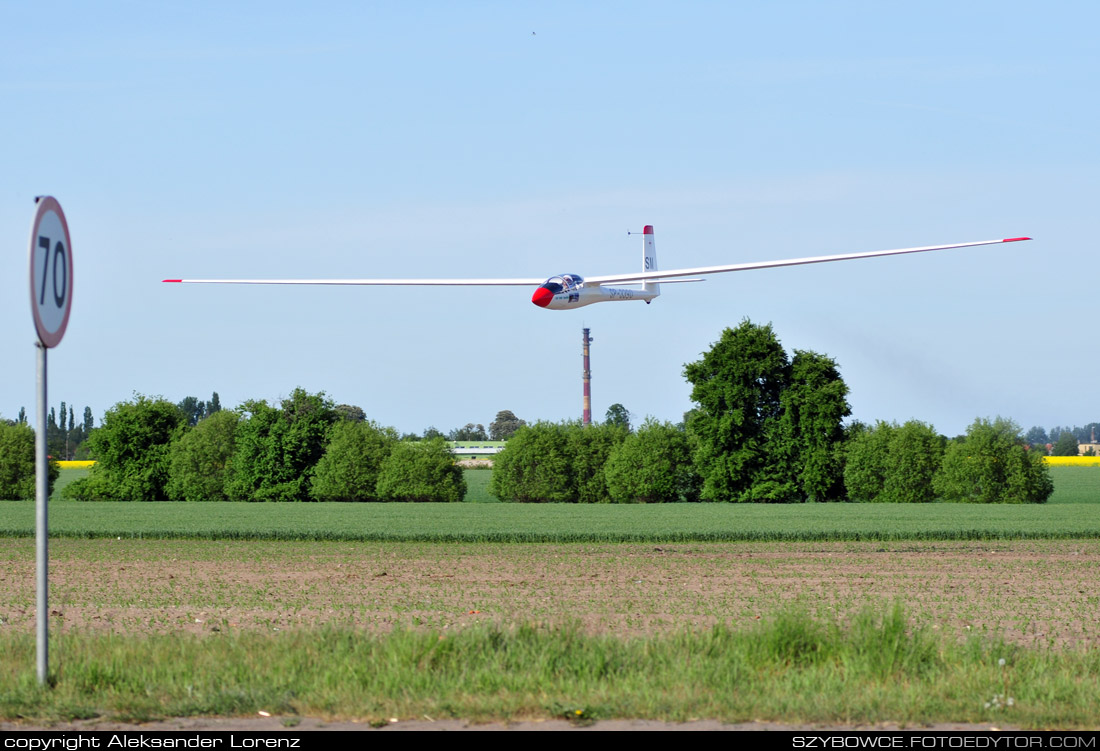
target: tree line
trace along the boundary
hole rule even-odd
[[[684,366],[695,406],[679,426],[648,420],[634,432],[623,425],[623,409],[601,426],[586,429],[575,423],[540,423],[520,431],[496,457],[490,491],[508,501],[647,502],[704,501],[785,503],[813,501],[1039,503],[1047,501],[1054,488],[1041,452],[1029,450],[1016,424],[1004,419],[976,419],[965,435],[950,440],[923,422],[844,425],[850,413],[846,387],[832,358],[801,349],[788,356],[771,327],[746,322],[724,331],[720,340],[698,361]]]
[[[1047,501],[1054,488],[1040,450],[1030,449],[1018,426],[1006,419],[977,419],[964,435],[949,440],[924,422],[849,424],[848,389],[833,358],[807,350],[785,351],[770,326],[745,321],[727,330],[700,360],[684,366],[694,405],[678,426],[650,419],[632,430],[628,410],[613,404],[604,423],[585,427],[576,422],[526,424],[507,409],[499,413],[488,434],[510,438],[495,460],[489,491],[502,500],[516,502],[821,502],[825,501],[1039,503]],[[377,425],[358,407],[334,404],[324,395],[298,389],[277,405],[251,399],[234,410],[222,410],[216,396],[206,404],[189,398],[178,404],[139,395],[110,409],[86,440],[89,455],[98,461],[89,476],[65,486],[63,497],[79,500],[232,501],[461,501],[466,485],[441,432],[429,427],[422,438]],[[483,426],[471,424],[451,432],[459,440],[482,440]],[[23,497],[4,487],[5,470],[0,466],[0,497]]]

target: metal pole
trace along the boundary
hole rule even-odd
[[[583,395],[582,424],[588,427],[591,423],[591,376],[589,347],[591,340],[589,327],[582,328],[583,336],[583,346],[582,350],[583,364]]]
[[[37,345],[37,402],[36,445],[36,620],[37,656],[37,676],[39,684],[46,685],[48,676],[48,508],[47,401],[47,349],[40,341]]]

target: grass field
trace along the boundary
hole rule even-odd
[[[64,639],[66,661],[52,690],[38,688],[27,671],[1,670],[0,717],[145,721],[165,716],[277,714],[292,726],[300,715],[357,719],[379,727],[395,720],[460,718],[475,721],[565,717],[582,724],[603,718],[641,717],[677,721],[706,718],[734,721],[873,724],[886,719],[910,727],[945,721],[1043,728],[1092,728],[1100,706],[1100,661],[1096,653],[1050,652],[1017,649],[976,639],[959,646],[927,631],[913,630],[901,610],[878,614],[871,611],[845,630],[789,611],[761,626],[634,639],[587,635],[567,628],[473,629],[455,633],[404,631],[370,637],[340,629],[280,634],[230,633],[214,638],[163,636],[140,639],[83,635]],[[33,662],[34,637],[0,638],[9,665]]]
[[[51,537],[125,537],[298,540],[377,540],[447,542],[635,542],[817,540],[944,540],[1100,538],[1100,514],[1086,513],[1094,507],[1080,504],[1025,506],[950,504],[910,505],[866,504],[805,504],[793,505],[725,504],[595,505],[557,504],[393,504],[101,503],[56,502],[49,505]],[[0,501],[0,536],[33,536],[34,503]]]
[[[34,503],[0,502],[0,720],[62,721],[85,718],[139,721],[168,716],[280,714],[291,724],[301,715],[381,723],[391,718],[454,717],[476,720],[566,717],[581,723],[604,718],[763,720],[791,723],[900,723],[963,722],[1031,728],[1093,728],[1100,713],[1100,591],[1100,512],[1100,467],[1051,466],[1056,495],[1043,506],[816,504],[783,506],[720,504],[598,506],[489,503],[487,470],[468,470],[466,504],[253,504],[51,503],[51,690],[34,681]],[[58,485],[71,481],[87,470],[64,470]]]
[[[568,716],[581,720],[617,717],[867,723],[971,722],[1030,727],[1089,727],[1100,714],[1100,628],[1095,621],[1100,541],[836,543],[544,544],[471,544],[162,540],[58,540],[51,546],[52,691],[38,690],[33,679],[34,546],[30,540],[0,540],[0,718],[145,720],[161,716],[271,713],[380,721],[387,718],[454,717],[479,720]]]
[[[1048,468],[1055,485],[1055,491],[1048,503],[1052,504],[1075,503],[1100,503],[1100,466],[1063,466],[1053,465]]]

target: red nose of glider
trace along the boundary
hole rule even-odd
[[[539,287],[534,292],[532,298],[532,302],[537,306],[544,308],[548,306],[553,298],[553,293],[548,289],[544,287]]]

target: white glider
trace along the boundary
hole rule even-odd
[[[657,270],[653,226],[646,225],[643,232],[643,264],[640,272],[585,277],[575,274],[561,274],[546,280],[538,278],[484,279],[170,279],[162,280],[167,283],[236,284],[376,285],[381,286],[537,286],[531,301],[537,306],[552,310],[574,309],[598,302],[629,300],[641,300],[649,303],[660,294],[659,283],[705,281],[696,277],[713,274],[925,252],[1030,240],[1026,237],[877,251],[701,267],[663,271]],[[623,283],[636,285],[628,287],[615,286]]]

